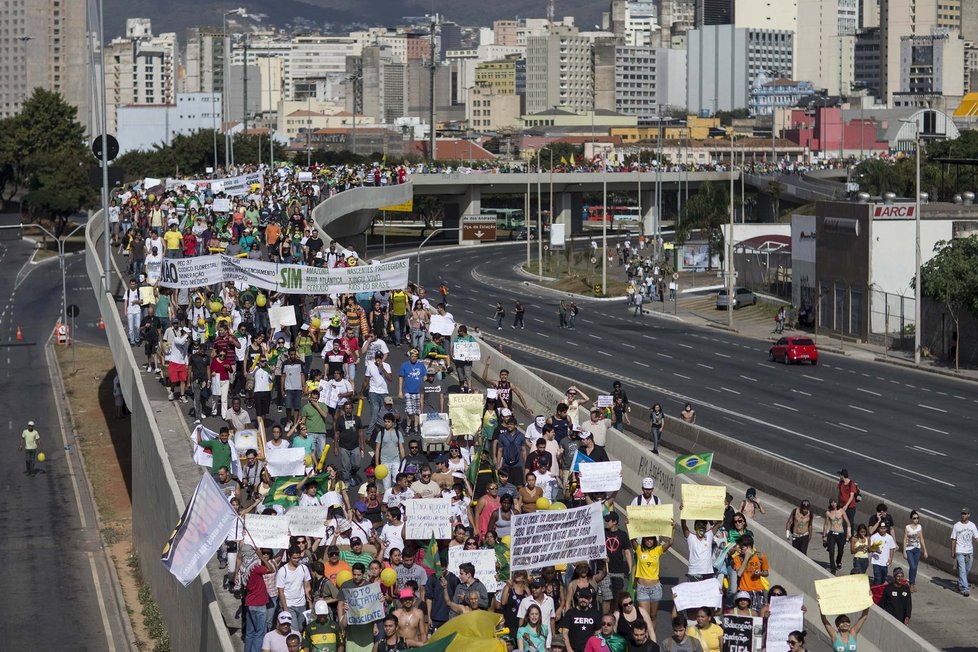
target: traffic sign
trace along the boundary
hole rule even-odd
[[[495,242],[497,237],[496,226],[496,218],[492,215],[464,215],[462,218],[462,241]]]
[[[116,138],[111,135],[106,135],[107,159],[109,161],[113,160],[119,154],[119,144]],[[100,135],[93,140],[91,148],[93,153],[98,160],[103,160],[102,145],[102,136]]]
[[[80,311],[78,306],[75,304],[69,304],[66,308],[66,313],[68,317],[74,318],[78,317]]]

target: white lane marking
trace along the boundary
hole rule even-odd
[[[613,357],[612,354],[599,350],[598,349],[598,353],[604,355],[608,357]]]
[[[674,372],[673,375],[687,380],[692,380],[692,378],[688,376]]]
[[[753,378],[743,375],[739,375],[739,377],[749,381],[752,382],[757,382],[757,380]]]
[[[937,394],[943,396],[947,396],[948,394],[946,392],[938,391]]]
[[[656,340],[657,338],[653,336],[643,334],[642,337],[648,339],[652,340]]]
[[[931,406],[924,404],[918,404],[918,406],[927,409],[943,413],[947,413],[947,410]]]
[[[745,423],[742,421],[737,421],[736,419],[732,419],[729,417],[722,417],[731,423],[735,423],[742,426]]]
[[[872,410],[871,410],[854,405],[850,405],[847,407],[860,411],[871,414],[875,414],[876,413]]]
[[[96,599],[99,606],[102,622],[108,645],[109,652],[115,652],[116,648],[112,638],[112,633],[104,600],[99,580],[93,552],[87,552],[96,593]]]
[[[769,363],[760,362],[756,362],[757,366],[760,366],[765,368],[769,367]]]
[[[472,310],[467,309],[463,309],[464,312],[468,314],[474,314]]]
[[[807,374],[803,374],[803,377],[820,382],[824,382],[825,381],[821,378],[815,377]]]
[[[588,336],[595,339],[604,339],[592,333],[588,333]]]
[[[963,400],[967,400],[966,397],[958,395],[954,395],[954,398]]]
[[[923,429],[940,434],[948,435],[951,433],[931,427],[921,424],[916,424],[916,427]]]
[[[920,480],[904,474],[897,472],[893,471],[892,474],[914,482],[921,484],[927,484]]]
[[[545,333],[536,333],[541,337],[546,337],[549,341],[550,337],[550,336]]]
[[[621,345],[628,348],[635,349],[636,347],[630,344],[622,342]]]
[[[882,397],[882,394],[874,391],[868,390],[860,387],[856,389],[858,391],[869,394],[879,397]]]
[[[947,457],[947,454],[937,451],[919,446],[915,445],[916,446],[904,446],[907,448],[912,450],[916,450],[922,452],[935,456]]]
[[[773,403],[774,406],[777,407],[795,412],[798,412],[799,410],[795,408],[778,403]]]
[[[701,363],[697,363],[698,366],[708,369],[715,369],[712,366]]]
[[[722,354],[724,353],[714,352],[714,354],[720,357],[727,358],[725,359],[730,359],[731,357],[730,355]]]
[[[932,390],[928,388],[924,387],[920,387],[921,391],[927,392],[931,392]]]
[[[579,346],[578,343],[574,342],[573,340],[565,339],[565,342],[574,346]]]
[[[672,357],[671,355],[659,352],[657,352],[657,355],[670,359],[673,359],[673,355]]]
[[[949,522],[953,522],[953,519],[944,515],[930,510],[926,508],[920,507],[919,510],[926,512],[943,520]]]
[[[582,318],[581,322],[582,321],[585,323],[593,324],[596,323],[592,321],[587,319]]]
[[[828,453],[834,454],[837,452],[830,449],[821,446],[817,446],[806,442],[805,446]]]
[[[543,320],[536,318],[531,318],[535,321],[539,323],[545,323],[544,320]]]
[[[721,390],[711,387],[707,387],[708,390],[718,393],[722,394],[723,393]]]
[[[741,393],[735,390],[727,388],[728,387],[721,386],[721,390],[738,395],[742,394]]]
[[[694,347],[691,346],[686,344],[680,343],[679,342],[679,346],[689,349],[693,349]]]
[[[647,364],[636,360],[637,361],[633,361],[635,364],[648,368],[651,366]]]
[[[838,425],[842,426],[846,428],[850,429],[864,433],[867,433],[868,431],[864,429],[844,423],[845,422],[838,422]]]
[[[812,394],[804,391],[802,390],[792,389],[791,392],[796,393],[804,395],[810,397],[812,396]]]

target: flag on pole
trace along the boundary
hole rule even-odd
[[[579,468],[580,464],[585,463],[593,463],[594,460],[579,450],[577,450],[572,464],[571,471],[574,472],[579,472]]]
[[[442,567],[439,552],[438,544],[433,534],[431,538],[424,550],[424,556],[422,561],[422,565],[432,570],[436,576],[440,575],[442,571]]]
[[[682,474],[699,474],[709,476],[712,465],[713,457],[713,453],[703,453],[680,456],[675,460],[675,472],[677,475]]]

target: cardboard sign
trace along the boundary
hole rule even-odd
[[[583,507],[556,511],[542,511],[515,515],[513,519],[511,549],[511,570],[528,570],[563,563],[604,558],[606,553],[601,503],[595,503]]]
[[[699,485],[686,483],[681,486],[682,501],[681,518],[685,520],[707,520],[718,521],[724,518],[726,487],[722,485]]]
[[[448,558],[448,571],[458,576],[459,567],[460,563],[472,563],[475,568],[475,577],[482,582],[490,593],[501,589],[504,583],[498,582],[496,578],[496,552],[490,549],[472,550],[464,550],[461,546],[449,547]]]
[[[859,612],[871,606],[873,602],[868,575],[858,574],[814,581],[814,586],[821,613],[827,616],[831,615],[848,614]]]
[[[360,625],[372,623],[383,619],[385,615],[384,605],[379,581],[360,587],[342,588],[343,599],[346,603],[348,625]]]
[[[246,543],[252,543],[259,548],[284,549],[289,547],[289,518],[284,515],[269,515],[245,514],[245,534],[243,538]]]
[[[622,467],[620,461],[610,461],[608,462],[594,462],[580,465],[580,486],[582,491],[586,493],[601,492],[612,492],[617,491],[621,488],[622,480]]]
[[[804,614],[802,610],[804,599],[804,595],[794,595],[792,596],[772,596],[769,604],[770,614],[767,622],[766,647],[767,652],[788,652],[787,637],[793,631],[804,631]]]
[[[274,478],[280,477],[301,476],[305,473],[305,449],[301,448],[266,448],[266,467],[270,476]]]
[[[433,535],[435,539],[451,539],[451,519],[452,507],[450,498],[409,499],[404,504],[406,510],[405,527],[405,538],[415,540],[429,541]]]
[[[480,432],[482,425],[482,411],[485,403],[484,394],[452,394],[448,395],[449,403],[449,417],[451,421],[452,433],[457,436],[470,436]]]
[[[461,361],[477,361],[481,360],[481,352],[477,342],[460,341],[456,341],[453,345],[452,357],[456,360]]]
[[[625,508],[628,521],[627,527],[629,536],[634,539],[651,536],[660,537],[673,537],[673,504],[661,504],[659,505],[630,505]]]
[[[326,534],[326,527],[325,523],[328,517],[329,506],[293,506],[286,513],[289,524],[289,531],[291,536],[302,536],[324,538]]]
[[[697,582],[684,582],[676,585],[672,590],[674,602],[677,611],[694,608],[709,607],[718,609],[722,607],[721,582],[715,578],[710,578]]]

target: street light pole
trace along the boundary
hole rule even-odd
[[[417,254],[417,274],[416,281],[419,286],[421,285],[421,249],[432,237],[439,233],[453,231],[459,231],[461,227],[452,227],[450,228],[437,228],[422,241],[418,247]]]
[[[602,202],[603,206],[602,211],[602,249],[601,253],[602,269],[602,285],[601,289],[603,295],[607,293],[607,252],[608,248],[607,241],[607,219],[608,215],[607,194],[607,175],[606,152],[602,151]]]
[[[729,231],[727,235],[727,263],[726,268],[727,276],[726,280],[727,298],[727,325],[732,328],[733,326],[734,297],[733,286],[734,270],[733,265],[734,249],[733,245],[734,237],[734,171],[733,158],[734,132],[731,126],[730,149],[730,160],[729,158],[730,172],[729,176],[730,186],[729,227]]]
[[[915,194],[915,307],[914,352],[914,363],[919,367],[921,360],[921,336],[922,326],[921,322],[922,306],[921,255],[921,191],[920,187],[921,167],[921,142],[918,124],[915,141],[916,167]]]

